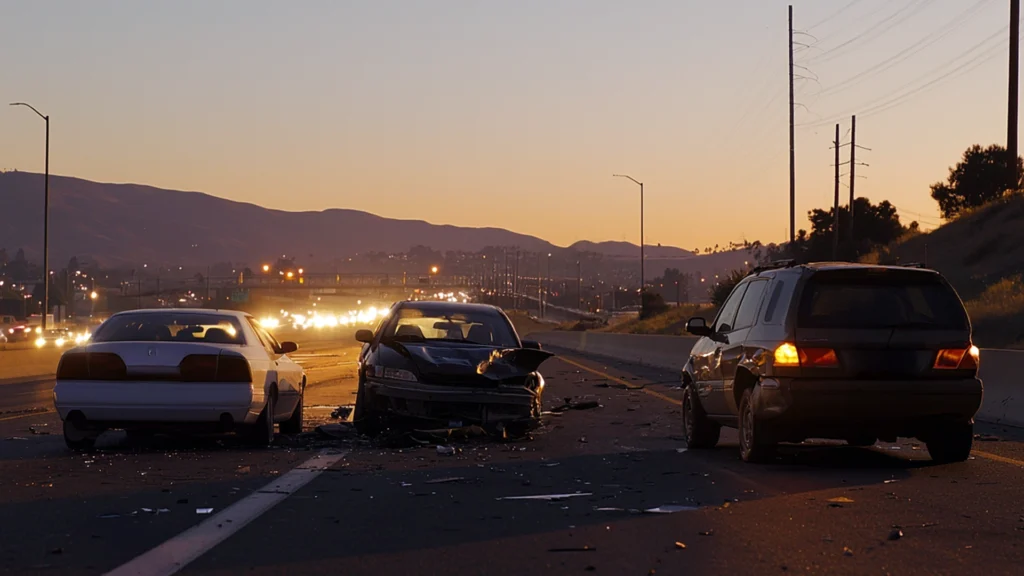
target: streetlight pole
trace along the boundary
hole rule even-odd
[[[644,184],[628,175],[613,174],[613,177],[617,177],[626,178],[639,185],[640,189],[640,269],[641,273],[640,278],[640,314],[641,318],[645,317],[645,305],[643,300],[645,288],[645,283],[644,268],[645,264],[644,251]]]
[[[45,162],[44,185],[44,231],[43,254],[43,267],[44,297],[41,328],[44,332],[47,327],[47,316],[49,312],[49,287],[50,283],[49,272],[48,231],[49,207],[49,116],[42,114],[35,108],[29,104],[21,102],[10,103],[11,106],[24,106],[29,108],[45,121]]]

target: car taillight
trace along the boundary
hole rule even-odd
[[[968,348],[943,349],[938,352],[933,367],[940,370],[967,369],[978,369],[980,353],[976,346],[972,346]]]
[[[65,353],[58,364],[56,380],[124,380],[127,376],[127,369],[121,357],[113,353]]]
[[[252,382],[252,377],[250,367],[248,362],[243,356],[220,355],[217,376],[217,382]]]
[[[248,361],[243,356],[223,355],[211,355],[194,354],[185,357],[178,365],[182,380],[189,382],[251,382],[251,373]]]
[[[834,350],[829,348],[801,348],[789,343],[784,343],[777,348],[774,353],[774,365],[784,367],[795,367],[799,366],[810,367],[834,367],[839,365],[838,358]]]

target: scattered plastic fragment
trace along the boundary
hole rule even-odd
[[[622,508],[610,507],[599,507],[601,508],[596,508],[595,511],[612,512],[619,512],[624,511],[626,510]]]
[[[848,547],[844,547],[843,550],[843,555],[849,557],[854,555],[853,550]]]
[[[581,436],[578,440],[579,443],[587,443],[588,441],[586,437],[587,436]]]
[[[411,483],[403,482],[400,483],[401,487],[411,487],[412,485]]]
[[[648,509],[642,510],[646,513],[662,514],[675,513],[685,511],[690,511],[697,510],[699,507],[668,504],[670,505],[663,505]]]
[[[236,473],[242,475],[249,474],[251,470],[251,466],[245,465],[247,466],[240,466],[236,471]]]
[[[678,541],[676,542],[675,543],[675,547],[678,549],[686,549],[686,544]]]
[[[551,412],[558,413],[565,412],[571,410],[586,410],[600,408],[601,406],[599,402],[593,401],[572,402],[571,398],[565,398],[565,403],[559,406],[556,406],[551,409]]]
[[[122,515],[119,514],[110,513],[106,514],[103,514],[97,517],[100,519],[111,519],[118,518]]]
[[[678,453],[684,453],[688,451],[688,449],[686,448],[677,448],[676,451]]]
[[[900,481],[896,479],[887,479],[889,480],[884,480],[883,484],[889,484],[894,483]]]
[[[901,539],[904,535],[901,529],[895,527],[890,533],[888,537],[888,541],[895,541]]]
[[[846,497],[837,497],[826,500],[827,502],[832,503],[844,504],[849,503],[854,503],[854,500]]]
[[[207,515],[212,514],[214,509],[212,508],[197,508],[196,510],[196,514],[199,515]]]
[[[437,455],[444,455],[448,456],[456,454],[456,450],[454,447],[441,445],[437,445],[436,449]]]
[[[543,465],[546,467],[555,467],[560,465],[560,463],[558,462],[553,462],[551,463],[547,463]]]
[[[576,492],[578,493],[562,494],[528,495],[526,496],[510,496],[497,498],[496,500],[534,500],[553,501],[566,499],[575,497],[592,496],[592,493],[586,493]]]
[[[347,420],[354,410],[354,405],[344,405],[340,406],[331,412],[330,417],[333,419],[338,419]]]
[[[702,531],[698,532],[699,535],[704,536],[713,536],[714,534],[714,530],[705,530],[707,531]]]

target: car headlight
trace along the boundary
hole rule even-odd
[[[374,366],[375,377],[391,380],[394,380],[410,382],[417,382],[418,380],[415,374],[407,370],[391,368],[379,366]]]
[[[35,340],[35,345],[40,348],[45,346],[46,342],[45,338],[40,337]]]
[[[65,339],[63,338],[58,338],[55,342],[56,346],[59,347],[63,347],[65,343]]]

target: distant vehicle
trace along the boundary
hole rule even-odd
[[[300,433],[302,426],[304,389],[307,381],[303,369],[286,356],[298,350],[294,342],[279,342],[248,314],[232,311],[174,309],[124,312],[113,315],[94,332],[90,343],[64,352],[57,370],[54,400],[57,411],[64,424],[64,440],[71,450],[91,450],[98,436],[107,429],[126,429],[132,436],[164,431],[243,432],[259,446],[273,443],[275,423],[280,423],[282,433]]]
[[[34,342],[37,348],[62,348],[67,345],[74,343],[74,335],[67,329],[61,327],[56,329],[49,329],[39,335]]]
[[[7,340],[11,343],[31,341],[37,333],[41,333],[41,329],[37,327],[22,323],[20,324],[15,324],[5,328]]]
[[[493,429],[527,430],[540,420],[544,379],[536,369],[553,354],[541,350],[539,344],[521,341],[510,321],[500,309],[489,305],[428,301],[396,303],[375,331],[359,330],[355,338],[364,344],[360,357],[356,403],[353,418],[356,426],[362,433],[375,434],[383,421],[397,418],[423,421],[448,427],[476,424]]]
[[[801,442],[808,438],[841,439],[855,446],[871,446],[878,440],[895,441],[897,437],[914,437],[925,443],[934,462],[966,461],[973,444],[973,419],[982,403],[983,387],[978,375],[979,351],[972,343],[970,321],[958,294],[940,274],[931,270],[836,263],[785,265],[752,273],[736,286],[709,327],[703,318],[689,319],[686,330],[700,337],[684,367],[683,428],[689,448],[714,448],[723,425],[739,428],[741,458],[745,461],[770,461],[779,442]]]

